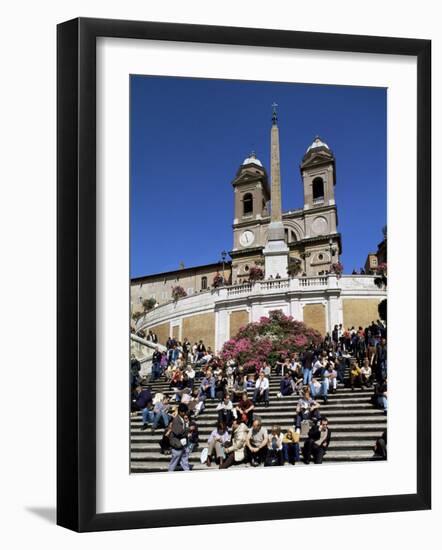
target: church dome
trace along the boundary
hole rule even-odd
[[[242,164],[243,166],[249,164],[254,164],[259,166],[262,167],[262,163],[261,162],[256,156],[255,152],[251,152],[250,156],[244,159],[243,163]]]
[[[322,148],[324,148],[330,150],[329,146],[324,142],[321,140],[319,136],[316,136],[316,137],[312,143],[308,148],[306,152],[307,153],[315,149]]]

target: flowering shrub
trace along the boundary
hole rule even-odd
[[[339,262],[333,263],[331,264],[330,271],[331,273],[335,273],[338,277],[343,273],[344,267],[342,263],[338,261]]]
[[[172,288],[172,297],[174,301],[176,301],[180,298],[187,296],[187,294],[183,287],[179,286],[176,286]]]
[[[253,282],[256,281],[264,279],[264,274],[263,270],[260,267],[254,266],[250,268],[249,273],[249,280]]]
[[[319,332],[306,326],[303,322],[297,321],[290,316],[286,316],[280,310],[270,311],[269,317],[262,317],[258,322],[250,323],[244,327],[240,328],[236,336],[225,343],[221,351],[221,360],[225,364],[229,361],[234,361],[244,368],[245,372],[254,372],[260,370],[266,361],[273,366],[280,357],[284,359],[292,353],[303,351],[311,344],[319,344],[322,338]]]
[[[218,271],[214,277],[212,285],[215,288],[222,286],[224,281],[222,276],[221,276],[219,272]]]

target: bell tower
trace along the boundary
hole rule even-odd
[[[328,145],[317,136],[307,150],[301,162],[301,172],[304,190],[304,210],[306,210],[320,206],[330,206],[335,204],[335,200],[334,187],[336,183],[335,174],[335,159],[333,154]]]
[[[255,152],[252,152],[243,162],[238,170],[235,178],[232,183],[235,195],[234,224],[260,219],[266,215],[267,208],[267,204],[270,199],[267,174],[261,162],[256,156]]]
[[[336,171],[334,154],[329,147],[320,137],[316,137],[303,156],[300,168],[302,177],[304,196],[304,205],[303,209],[305,236],[301,253],[303,260],[303,270],[309,277],[328,273],[332,268],[332,264],[338,262],[341,251],[341,239],[337,229],[338,224],[337,209],[335,199]]]
[[[268,217],[268,204],[270,200],[270,192],[267,173],[262,164],[253,151],[243,162],[239,168],[232,184],[234,191],[233,249],[230,253],[232,260],[232,281],[237,282],[242,282],[248,279],[250,269],[259,262],[262,257],[262,252],[265,242],[265,221]]]

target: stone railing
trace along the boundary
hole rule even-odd
[[[199,310],[202,311],[213,309],[214,301],[214,296],[218,296],[219,289],[213,289],[213,290],[192,294],[177,300],[165,303],[156,307],[145,314],[136,322],[136,331],[148,325],[159,324],[164,320],[174,316],[177,311],[181,314],[189,313],[194,313]],[[228,287],[220,287],[223,288],[230,288]]]
[[[377,288],[374,282],[375,276],[345,275],[339,277],[334,274],[311,277],[298,277],[279,279],[270,279],[236,285],[220,287],[203,293],[195,294],[158,306],[140,318],[136,324],[137,329],[155,326],[174,319],[211,311],[228,306],[230,301],[234,303],[246,299],[251,302],[265,298],[283,300],[295,295],[302,300],[308,300],[323,293],[324,297],[328,294],[344,296],[377,296],[386,295],[386,291]]]
[[[141,365],[141,376],[145,377],[151,372],[153,351],[154,352],[157,347],[161,351],[165,351],[166,347],[163,345],[149,341],[139,337],[134,334],[130,334],[131,348],[131,355],[134,355],[139,361]]]
[[[320,276],[318,277],[303,277],[299,279],[299,286],[302,288],[309,287],[325,287],[329,286],[329,281],[337,277],[329,276]]]

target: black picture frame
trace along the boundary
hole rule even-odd
[[[79,532],[309,517],[421,510],[431,508],[431,396],[430,392],[431,272],[431,40],[347,35],[166,23],[80,18],[58,24],[57,99],[57,178],[58,182],[57,343],[57,524]],[[417,57],[417,256],[417,446],[417,493],[355,498],[345,498],[277,503],[266,503],[110,513],[96,513],[96,322],[96,117],[96,41],[97,37],[107,37],[291,48],[332,51],[404,55]]]

